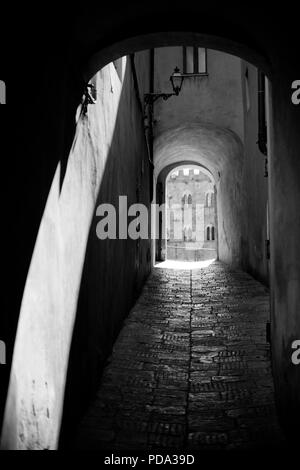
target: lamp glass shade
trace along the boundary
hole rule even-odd
[[[170,78],[174,92],[178,95],[181,89],[183,81],[183,77],[178,67],[177,66],[174,70],[174,71]]]

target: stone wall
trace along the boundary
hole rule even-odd
[[[155,106],[155,135],[157,136],[169,129],[191,122],[209,123],[219,127],[229,128],[243,140],[243,122],[241,118],[243,113],[242,93],[240,75],[240,58],[214,50],[207,49],[207,75],[201,76],[193,75],[185,77],[180,94],[170,98],[165,102],[159,100]],[[155,49],[155,91],[165,92],[169,93],[173,91],[170,80],[170,76],[177,65],[183,73],[183,47],[165,47]]]

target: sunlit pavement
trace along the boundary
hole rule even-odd
[[[279,447],[284,443],[278,426],[274,407],[269,345],[266,341],[266,322],[269,316],[269,297],[267,289],[244,272],[231,269],[219,262],[211,260],[192,264],[202,264],[192,268],[190,263],[176,262],[177,271],[173,262],[169,261],[156,266],[163,269],[154,269],[137,303],[131,311],[115,344],[114,351],[104,372],[97,398],[83,420],[77,437],[77,447],[83,449],[130,450],[177,449],[196,450],[239,449]]]
[[[187,270],[202,269],[207,267],[212,264],[215,260],[216,259],[211,259],[209,260],[200,261],[194,262],[185,261],[171,260],[167,260],[156,264],[154,268],[172,269]]]

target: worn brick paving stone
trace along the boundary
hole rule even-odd
[[[77,437],[77,448],[83,449],[128,450],[183,449],[190,450],[249,449],[266,446],[278,447],[284,444],[275,413],[269,346],[266,342],[265,328],[269,313],[269,296],[266,288],[246,273],[231,269],[218,261],[203,269],[191,270],[180,270],[156,269],[149,278],[140,297],[125,321],[102,376],[101,384],[97,396],[80,425]]]

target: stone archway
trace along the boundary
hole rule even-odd
[[[148,49],[169,46],[180,46],[184,45],[203,47],[217,50],[237,56],[260,68],[267,76],[271,76],[272,72],[272,68],[268,58],[258,51],[236,41],[227,38],[209,34],[202,34],[198,32],[182,31],[161,31],[159,32],[146,34],[133,37],[129,37],[119,42],[117,42],[91,55],[82,68],[82,74],[86,82],[100,69],[110,62],[130,53],[136,52]]]
[[[217,198],[218,222],[218,255],[220,260],[235,265],[241,264],[240,242],[242,230],[243,219],[242,215],[244,198],[241,185],[243,166],[243,145],[237,135],[229,130],[211,125],[194,122],[168,131],[160,135],[154,143],[154,178],[155,184],[163,184],[165,173],[181,163],[197,164],[206,169],[212,176],[215,182]]]
[[[165,204],[165,220],[167,216],[167,192],[166,190],[167,180],[169,176],[174,169],[189,165],[198,169],[204,174],[214,181],[212,173],[205,167],[196,162],[188,160],[181,160],[183,161],[171,163],[160,170],[157,176],[155,171],[154,182],[155,190],[153,196],[153,203],[159,207]],[[152,217],[152,225],[153,243],[152,245],[153,261],[154,266],[157,261],[163,261],[166,257],[166,224],[163,224],[160,217]],[[187,198],[190,193],[187,189],[184,193]],[[169,215],[174,216],[174,213]]]

